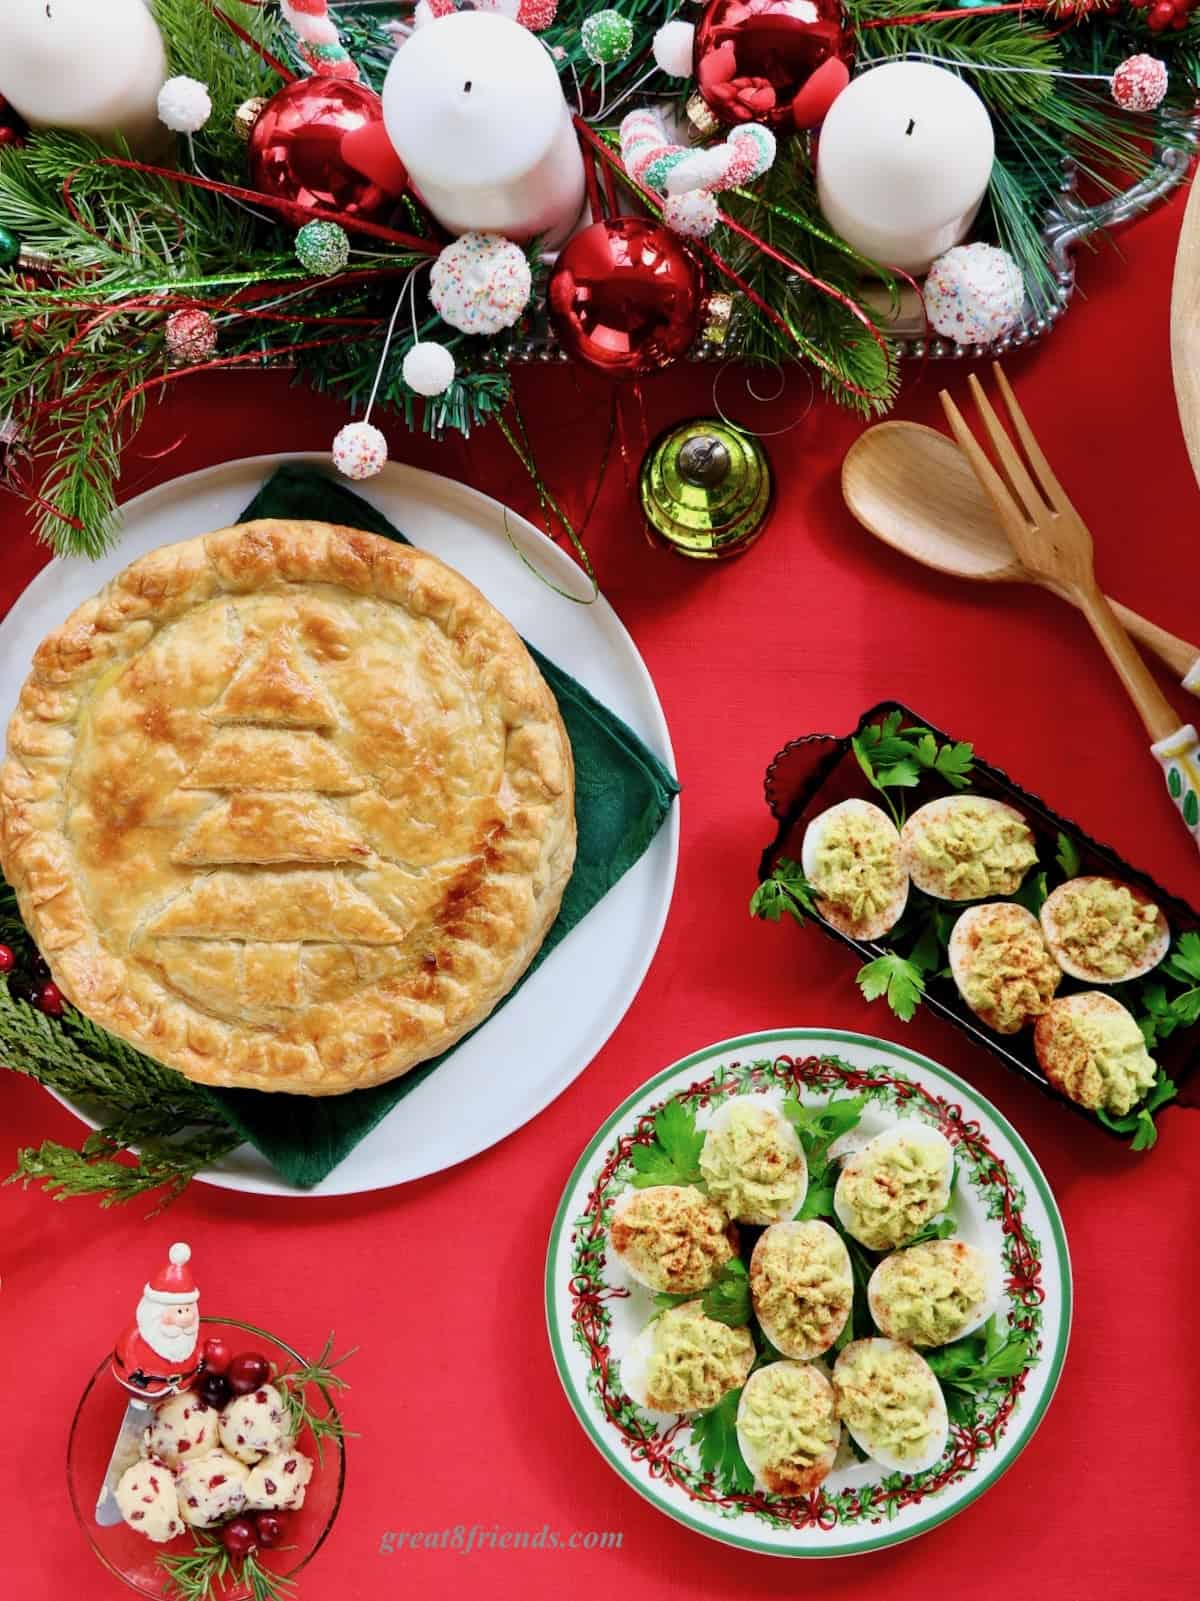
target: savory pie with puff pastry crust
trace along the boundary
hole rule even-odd
[[[158,1060],[203,1083],[324,1096],[381,1083],[444,1051],[489,1014],[525,971],[554,919],[575,860],[574,781],[571,749],[554,697],[515,631],[467,580],[430,555],[362,531],[320,524],[264,519],[165,547],[137,560],[41,644],[8,731],[8,755],[0,774],[0,859],[25,921],[65,995],[90,1018]]]

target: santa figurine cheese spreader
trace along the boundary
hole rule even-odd
[[[174,1243],[168,1251],[168,1262],[144,1287],[134,1323],[119,1337],[112,1360],[112,1370],[119,1383],[139,1399],[158,1402],[189,1386],[202,1365],[198,1349],[199,1318],[199,1295],[190,1270],[191,1249],[186,1243]]]

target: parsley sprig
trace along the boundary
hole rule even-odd
[[[948,742],[939,745],[931,730],[920,725],[903,726],[903,713],[894,711],[887,714],[880,723],[870,725],[851,739],[852,750],[869,783],[881,794],[898,827],[903,823],[904,811],[893,800],[889,790],[915,788],[927,773],[936,773],[955,789],[967,788],[973,769],[974,753],[972,745],[966,742]]]
[[[837,1178],[836,1165],[829,1157],[829,1147],[838,1138],[858,1125],[866,1097],[835,1097],[823,1104],[806,1105],[793,1095],[784,1100],[782,1109],[798,1136],[805,1154],[808,1172],[808,1189],[796,1220],[833,1218],[833,1193]]]
[[[971,1398],[997,1384],[1022,1372],[1033,1358],[1029,1338],[1021,1332],[1003,1333],[994,1315],[979,1330],[949,1345],[924,1353],[926,1360],[941,1384],[951,1420],[961,1425],[970,1424],[973,1414]]]
[[[711,1473],[717,1486],[726,1493],[747,1493],[754,1489],[754,1477],[741,1452],[736,1429],[736,1416],[742,1390],[738,1388],[727,1393],[716,1406],[692,1420],[692,1438],[698,1449],[701,1467],[706,1474]]]
[[[633,1185],[639,1188],[661,1185],[703,1185],[699,1164],[699,1155],[705,1139],[704,1131],[695,1129],[695,1112],[678,1100],[670,1100],[660,1110],[654,1119],[655,1137],[649,1145],[633,1145],[629,1157],[634,1168]]]
[[[750,900],[749,909],[751,915],[767,921],[779,922],[784,911],[802,923],[806,915],[817,915],[816,899],[817,891],[807,879],[798,863],[782,856],[776,863],[772,874],[758,885]]]
[[[733,1257],[722,1266],[714,1280],[700,1295],[703,1311],[710,1318],[731,1327],[743,1327],[749,1323],[752,1313],[752,1305],[748,1273],[745,1263],[738,1257]],[[694,1294],[661,1292],[654,1296],[655,1305],[662,1311],[698,1298]]]

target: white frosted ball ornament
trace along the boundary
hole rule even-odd
[[[194,134],[203,128],[212,114],[212,101],[207,87],[203,82],[187,76],[182,75],[169,78],[158,91],[157,110],[160,121],[171,131],[183,134]]]
[[[658,68],[670,77],[691,78],[693,70],[695,26],[680,19],[674,19],[662,25],[653,36],[653,55]]]
[[[710,190],[698,189],[667,197],[663,206],[663,220],[672,231],[684,237],[697,239],[706,237],[714,231],[720,219],[718,203]]]
[[[447,347],[435,341],[418,341],[408,350],[402,365],[402,376],[409,388],[419,395],[433,397],[444,393],[453,382],[456,370],[453,355]]]
[[[985,242],[953,247],[937,259],[930,268],[923,289],[926,312],[935,331],[961,345],[988,344],[1004,336],[1020,323],[1025,299],[1025,286],[1018,263],[1006,251]]]
[[[388,459],[386,439],[381,431],[364,420],[345,425],[337,434],[332,444],[332,455],[335,468],[345,477],[358,481],[374,476],[380,472]]]
[[[1110,87],[1113,100],[1124,110],[1137,113],[1147,113],[1155,110],[1162,102],[1168,89],[1168,70],[1164,63],[1146,54],[1137,54],[1122,62],[1113,74]]]
[[[529,302],[533,282],[527,257],[520,247],[499,235],[468,232],[442,250],[431,271],[430,300],[444,321],[461,331],[472,335],[491,336],[511,326],[518,320]]]

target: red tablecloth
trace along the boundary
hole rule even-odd
[[[190,1239],[207,1309],[246,1316],[315,1351],[329,1329],[363,1348],[351,1365],[349,1477],[340,1523],[300,1585],[306,1601],[389,1601],[393,1597],[780,1597],[808,1585],[850,1601],[914,1601],[956,1586],[980,1601],[1032,1594],[1072,1601],[1169,1599],[1192,1589],[1199,1412],[1194,1322],[1197,1112],[1168,1112],[1158,1149],[1140,1159],[1086,1127],[932,1018],[904,1027],[858,998],[846,954],[810,931],[750,924],[744,907],[770,823],[760,795],[764,766],[780,744],[799,731],[847,729],[864,705],[894,694],[953,731],[1186,897],[1200,897],[1196,852],[1167,804],[1140,725],[1081,622],[1048,595],[943,581],[892,556],[855,526],[841,504],[837,468],[859,425],[824,404],[772,444],[780,491],[772,529],[745,559],[711,571],[646,548],[614,467],[588,537],[604,584],[647,659],[670,720],[682,783],[683,843],[675,901],[658,957],[628,1016],[584,1075],[532,1124],[466,1165],[413,1185],[349,1200],[268,1200],[195,1186],[166,1217],[0,1190],[0,1361],[6,1410],[0,1473],[3,1591],[15,1601],[126,1594],[100,1570],[72,1519],[62,1469],[73,1400],[171,1239]],[[541,1274],[552,1210],[581,1147],[614,1104],[657,1068],[713,1039],[783,1024],[825,1024],[900,1038],[969,1078],[1019,1127],[1046,1170],[1064,1212],[1076,1277],[1075,1329],[1060,1390],[1041,1429],[1010,1474],[962,1515],[908,1546],[806,1570],[713,1545],[656,1513],[604,1465],[571,1415],[553,1370],[542,1317]],[[1200,641],[1194,535],[1197,493],[1174,412],[1168,358],[1168,302],[1179,202],[1082,262],[1082,296],[1045,347],[1009,362],[1032,422],[1094,532],[1104,585],[1175,632]],[[169,476],[247,453],[325,448],[342,415],[338,406],[269,375],[189,380],[155,411],[127,467],[126,494]],[[602,445],[603,387],[557,369],[526,375],[520,389],[543,469],[580,506]],[[390,425],[392,455],[469,481],[526,510],[532,503],[522,471],[495,434],[434,447]],[[380,1552],[384,1531],[437,1531],[460,1524],[493,1530],[620,1531],[620,1549]],[[0,1171],[22,1143],[79,1137],[79,1125],[32,1083],[0,1078]],[[0,603],[11,601],[43,559],[13,501],[0,499],[4,547]],[[710,409],[694,372],[676,371],[648,387],[649,427]],[[943,366],[906,389],[898,416],[938,421],[937,384],[964,374]],[[792,390],[767,421],[787,422]]]

